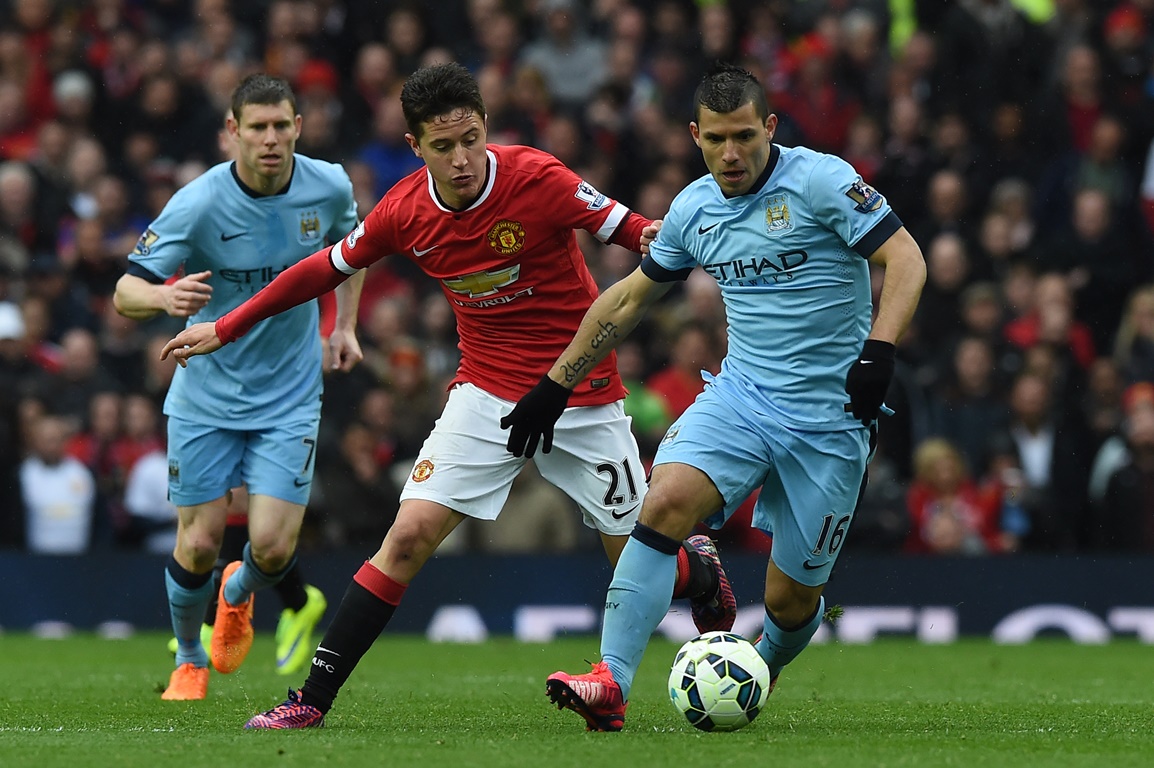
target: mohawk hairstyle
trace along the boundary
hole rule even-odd
[[[459,110],[472,111],[483,119],[487,115],[477,81],[465,67],[455,61],[421,68],[412,74],[403,85],[400,98],[408,130],[419,140],[422,134],[422,124],[434,118]]]
[[[764,89],[758,79],[748,70],[729,63],[719,62],[713,65],[705,75],[695,91],[694,102],[694,120],[699,121],[702,108],[706,108],[715,113],[723,114],[735,111],[747,103],[752,103],[761,121],[768,119],[769,109]]]

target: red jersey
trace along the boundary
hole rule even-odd
[[[613,242],[639,252],[641,230],[650,221],[597,191],[550,154],[525,146],[487,146],[488,176],[481,196],[464,211],[452,211],[438,199],[431,175],[424,168],[401,180],[385,195],[356,230],[330,250],[333,267],[348,275],[394,253],[410,260],[439,282],[456,315],[461,361],[453,383],[468,382],[503,399],[516,400],[535,385],[567,347],[598,291],[573,232],[583,228],[604,242]],[[573,406],[602,404],[622,399],[626,393],[617,371],[615,354],[608,356],[579,384],[569,402]]]

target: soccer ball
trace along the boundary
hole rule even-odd
[[[770,672],[765,662],[752,644],[741,636],[727,632],[714,631],[706,633],[685,643],[676,654],[669,677],[669,690],[672,703],[694,727],[707,731],[732,731],[744,727],[756,717],[768,698],[770,686]]]

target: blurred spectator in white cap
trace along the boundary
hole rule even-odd
[[[57,119],[74,132],[89,135],[95,133],[93,122],[96,92],[92,80],[86,73],[78,70],[67,70],[56,76],[52,86],[52,95],[57,111]]]

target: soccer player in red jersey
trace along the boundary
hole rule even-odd
[[[485,108],[474,78],[458,63],[420,69],[409,78],[400,93],[411,147],[427,166],[395,184],[352,234],[281,273],[263,291],[215,322],[193,325],[168,342],[161,355],[173,354],[181,365],[239,338],[261,320],[325,293],[386,255],[397,254],[411,260],[439,282],[456,315],[462,356],[443,414],[423,446],[403,490],[398,515],[377,553],[358,570],[315,654],[307,681],[280,706],[250,719],[248,728],[301,728],[321,725],[341,686],[386,625],[412,579],[447,535],[466,518],[496,519],[527,456],[511,454],[498,421],[524,393],[533,388],[567,344],[598,292],[572,231],[582,227],[599,238],[641,253],[660,226],[600,193],[549,154],[531,148],[486,145]],[[568,401],[569,408],[543,440],[548,453],[537,460],[539,472],[578,503],[586,523],[598,530],[610,562],[615,563],[635,523],[646,488],[643,466],[622,405],[625,392],[612,354],[593,368]],[[731,629],[737,608],[711,539],[696,535],[683,544],[675,596],[689,598],[699,630]]]

